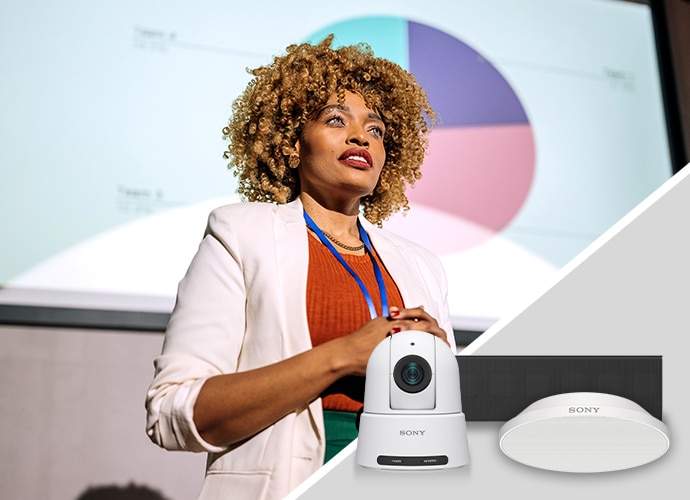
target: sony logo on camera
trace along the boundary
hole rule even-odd
[[[425,430],[400,430],[400,435],[403,436],[423,436],[425,432]]]
[[[598,413],[600,409],[600,407],[587,406],[580,406],[574,407],[570,406],[568,411],[570,412],[568,413]]]

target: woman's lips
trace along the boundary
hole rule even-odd
[[[353,167],[362,169],[363,168],[367,168],[367,169],[372,167],[372,158],[369,152],[365,150],[361,149],[349,149],[342,154],[339,158],[339,161]]]

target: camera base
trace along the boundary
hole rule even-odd
[[[360,416],[359,435],[356,453],[356,461],[359,465],[369,468],[396,470],[433,470],[460,467],[469,463],[469,456],[465,417],[462,412],[446,414],[374,414],[365,412]]]

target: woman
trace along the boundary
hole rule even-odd
[[[331,48],[332,36],[317,45],[292,46],[269,65],[252,71],[254,78],[233,106],[233,116],[223,133],[230,142],[226,157],[232,158],[240,193],[250,202],[221,207],[211,213],[205,237],[181,284],[160,357],[155,360],[156,373],[147,396],[147,432],[153,441],[167,449],[209,452],[208,468],[200,498],[223,498],[232,491],[234,498],[282,498],[323,464],[326,445],[340,439],[330,455],[356,436],[354,417],[362,405],[363,377],[371,350],[388,335],[407,329],[425,330],[454,346],[446,299],[445,275],[437,258],[421,247],[377,227],[393,212],[408,208],[404,188],[418,179],[426,145],[427,123],[435,117],[414,77],[393,63],[373,56],[367,46]]]

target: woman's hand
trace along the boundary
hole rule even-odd
[[[437,337],[450,346],[447,337],[446,333],[438,324],[438,322],[425,311],[423,305],[415,308],[401,309],[394,307],[390,307],[389,318],[397,323],[395,327],[400,329],[392,333],[396,333],[405,330],[415,330],[427,332]]]
[[[445,331],[439,327],[438,322],[421,307],[403,309],[392,306],[388,317],[379,317],[370,321],[357,330],[346,336],[330,341],[338,345],[339,363],[348,374],[364,376],[366,372],[366,366],[373,350],[379,343],[389,335],[408,330],[415,330],[424,331],[440,338],[444,343],[448,344]]]

